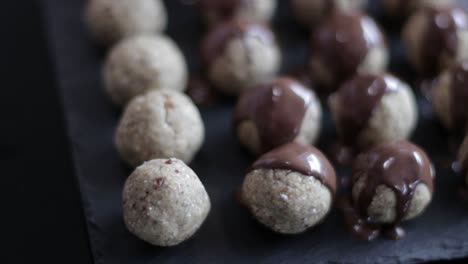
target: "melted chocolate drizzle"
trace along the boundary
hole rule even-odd
[[[358,137],[361,132],[367,125],[369,120],[385,94],[389,92],[394,92],[398,90],[400,81],[390,75],[359,74],[352,79],[343,84],[342,86],[330,99],[332,103],[338,106],[335,116],[337,124],[340,129],[341,136],[344,143],[351,146],[355,146]]]
[[[336,78],[338,83],[340,83],[355,74],[359,66],[368,54],[368,50],[376,46],[381,46],[385,44],[384,38],[378,27],[371,18],[356,12],[351,14],[335,11],[328,17],[322,25],[318,27],[316,32],[313,36],[312,43],[312,49],[314,53],[327,68],[331,70],[331,74]]]
[[[336,175],[332,166],[326,157],[317,149],[315,147],[303,145],[295,142],[292,142],[277,148],[263,155],[249,168],[248,172],[258,169],[278,169],[295,171],[308,176],[313,176],[329,188],[333,195],[336,193]]]
[[[451,96],[450,109],[452,118],[453,128],[462,132],[465,132],[468,120],[468,112],[467,108],[468,98],[468,61],[467,61],[453,68],[451,72],[452,76],[451,91]]]
[[[436,8],[432,7],[426,7],[425,12],[427,20],[426,30],[423,36],[422,46],[420,50],[421,66],[422,73],[423,73],[429,76],[434,76],[440,71],[441,61],[441,56],[447,55],[451,58],[456,58],[458,47],[458,36],[457,32],[460,28],[464,28],[468,27],[466,15],[462,8],[452,5],[449,6]],[[464,16],[466,19],[460,19],[460,16]]]
[[[257,129],[260,142],[261,153],[264,153],[276,147],[294,140],[300,131],[305,114],[309,106],[313,101],[313,94],[299,83],[292,79],[288,78],[277,78],[269,83],[260,85],[242,94],[237,105],[235,113],[235,127],[245,121],[252,121],[255,125]]]
[[[268,27],[264,25],[256,23],[244,21],[245,20],[231,20],[222,23],[215,27],[202,41],[201,52],[202,59],[205,67],[210,67],[217,58],[222,55],[229,42],[233,39],[237,38],[241,38],[245,36],[256,38],[260,40],[267,45],[273,45],[275,41],[274,35]]]
[[[418,147],[406,141],[396,141],[378,145],[366,153],[359,156],[355,162],[353,170],[352,180],[355,184],[361,177],[366,176],[365,186],[359,195],[358,200],[353,202],[353,216],[348,210],[346,218],[347,223],[352,230],[362,237],[373,235],[369,238],[375,238],[374,233],[380,230],[387,236],[393,239],[398,239],[404,236],[404,231],[399,226],[407,214],[416,188],[420,183],[424,183],[432,193],[433,189],[433,178],[431,166],[431,162],[425,152]],[[373,200],[376,194],[377,187],[382,185],[391,189],[396,194],[396,216],[394,221],[390,224],[382,225],[368,215],[367,211]],[[374,232],[369,232],[369,230],[374,230]]]

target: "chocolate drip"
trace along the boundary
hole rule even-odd
[[[236,12],[242,4],[249,0],[200,0],[200,5],[202,9],[203,10],[207,11],[207,10],[211,11],[216,14],[219,18],[225,19],[230,18],[235,15]]]
[[[326,67],[327,69],[331,70],[330,74],[336,78],[339,83],[347,79],[355,74],[360,65],[366,57],[371,48],[384,45],[384,41],[383,36],[374,21],[370,18],[359,13],[347,14],[336,11],[326,19],[324,23],[319,27],[314,35],[313,40],[312,49],[314,53]]]
[[[260,142],[261,153],[263,153],[283,144],[293,141],[300,131],[307,110],[313,99],[313,94],[300,84],[292,79],[288,78],[278,78],[267,84],[262,84],[255,88],[244,93],[240,98],[235,111],[235,123],[236,127],[241,123],[245,121],[252,121],[257,129]]]
[[[451,96],[450,109],[452,118],[453,128],[462,132],[465,132],[466,127],[468,120],[468,112],[467,108],[468,98],[468,61],[455,67],[451,72],[452,76],[451,91]]]
[[[422,45],[420,51],[421,65],[423,73],[429,76],[435,75],[439,72],[443,56],[447,56],[450,58],[456,58],[458,47],[458,36],[457,31],[461,28],[465,28],[468,26],[465,19],[456,19],[461,15],[466,16],[463,10],[455,6],[448,6],[439,8],[427,7],[425,9],[427,22],[426,29],[423,35]]]
[[[209,67],[218,57],[222,55],[229,42],[233,39],[238,38],[242,38],[243,36],[247,36],[258,39],[267,45],[273,45],[275,40],[273,34],[267,26],[260,24],[239,20],[233,20],[224,22],[214,28],[205,38],[202,43],[201,51],[202,59],[204,62],[205,66]]]
[[[425,152],[418,147],[406,141],[396,141],[382,144],[359,156],[354,165],[352,179],[354,184],[362,177],[366,177],[364,187],[359,196],[358,200],[354,202],[354,207],[355,211],[359,216],[359,221],[358,225],[363,225],[368,229],[382,229],[386,231],[390,230],[389,234],[395,239],[400,238],[404,233],[399,225],[405,218],[410,207],[413,196],[416,188],[420,183],[424,183],[432,193],[433,189],[433,179],[431,163]],[[396,216],[393,222],[384,226],[379,227],[379,223],[368,215],[367,211],[370,206],[379,186],[385,186],[391,189],[395,193],[396,199]]]
[[[398,89],[400,81],[390,75],[383,75],[361,74],[343,84],[341,88],[330,98],[331,102],[336,108],[335,117],[344,143],[349,145],[354,146],[360,133],[367,125],[369,120],[385,94],[388,92],[394,92]]]
[[[249,172],[258,169],[278,169],[295,171],[308,176],[312,176],[321,181],[324,185],[328,187],[334,195],[336,192],[336,175],[332,166],[328,160],[319,150],[314,147],[304,145],[294,142],[292,142],[277,148],[263,155],[249,168]]]

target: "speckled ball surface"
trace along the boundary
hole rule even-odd
[[[154,34],[165,30],[167,22],[167,17],[166,10],[161,0],[87,0],[86,19],[89,27],[94,37],[101,43],[105,45],[111,45],[126,37],[143,34]]]
[[[135,96],[154,89],[182,91],[186,89],[188,76],[186,62],[182,53],[177,46],[170,38],[163,36],[136,36],[122,41],[112,49],[105,62],[103,73],[106,91],[113,102],[118,105],[124,105]]]
[[[236,20],[232,20],[220,24],[212,29],[204,39],[202,43],[202,55],[208,78],[213,85],[225,94],[235,96],[239,95],[242,91],[262,82],[270,79],[278,72],[281,61],[281,54],[273,34],[269,28],[263,25],[245,21]]]
[[[277,0],[200,0],[200,7],[206,21],[209,25],[213,25],[227,19],[239,19],[268,24],[273,16],[277,6]]]
[[[211,205],[209,197],[203,185],[196,174],[182,161],[175,159],[156,159],[144,163],[133,172],[126,181],[123,191],[123,212],[124,220],[128,230],[137,237],[151,244],[158,246],[174,246],[190,238],[200,227],[209,213]]]
[[[199,112],[193,103],[186,95],[179,92],[166,90],[156,90],[136,97],[127,105],[116,130],[115,141],[118,150],[122,159],[132,166],[137,166],[148,160],[160,158],[174,157],[182,160],[187,163],[191,161],[200,148],[204,140],[204,125]]]

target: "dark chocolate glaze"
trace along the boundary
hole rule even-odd
[[[468,27],[466,20],[467,19],[466,14],[461,8],[454,5],[448,5],[450,6],[436,8],[430,7],[426,7],[424,10],[427,22],[422,38],[423,38],[422,45],[420,48],[421,69],[422,73],[428,76],[433,76],[440,72],[442,56],[446,56],[450,58],[456,58],[458,47],[458,36],[457,32],[459,29]],[[465,16],[465,19],[457,19],[457,16]]]
[[[351,146],[355,146],[359,135],[366,126],[374,111],[381,101],[384,95],[389,92],[394,92],[398,90],[400,81],[390,75],[358,74],[352,79],[344,83],[336,93],[330,97],[331,104],[335,105],[336,112],[334,113],[335,121],[340,129],[340,134],[344,143]]]
[[[358,200],[353,202],[354,213],[358,215],[359,222],[355,222],[353,228],[356,233],[359,233],[359,229],[379,229],[386,232],[386,235],[394,239],[401,238],[405,233],[399,226],[406,216],[411,204],[416,187],[421,183],[425,184],[432,193],[433,191],[433,179],[431,163],[428,157],[424,151],[413,144],[406,141],[393,141],[395,142],[384,143],[359,156],[354,163],[352,179],[354,185],[361,177],[366,176],[365,185],[358,198]],[[367,213],[369,207],[376,194],[377,187],[382,185],[391,189],[396,194],[396,216],[393,223],[382,226],[376,220],[371,218]],[[357,218],[353,216],[347,219]]]
[[[217,17],[221,19],[225,19],[232,18],[235,14],[236,12],[243,3],[247,1],[252,1],[250,0],[200,0],[199,3],[202,10],[206,12],[206,11],[213,12]]]
[[[258,169],[272,169],[289,170],[301,173],[302,175],[312,176],[319,180],[326,186],[327,186],[334,196],[336,192],[336,175],[334,169],[329,161],[317,148],[300,144],[295,142],[291,142],[275,149],[263,155],[249,168],[249,172]]]
[[[294,140],[300,131],[304,118],[306,112],[313,100],[313,94],[297,81],[289,78],[278,78],[268,83],[260,85],[243,93],[239,99],[235,113],[235,127],[245,121],[252,121],[257,129],[260,142],[260,152],[264,153],[276,147]]]
[[[465,130],[467,125],[468,119],[468,61],[467,61],[458,65],[451,70],[451,75],[452,80],[451,85],[451,97],[450,108],[452,119],[453,128],[463,133]]]
[[[257,38],[267,45],[275,45],[275,39],[273,34],[267,26],[261,24],[239,20],[231,20],[222,23],[217,26],[211,31],[208,34],[202,41],[201,52],[203,62],[205,67],[209,67],[218,57],[222,55],[226,47],[231,40],[236,38],[240,38],[244,36],[248,36],[253,38]]]
[[[323,24],[318,27],[312,38],[312,48],[313,56],[316,56],[331,72],[331,74],[336,80],[338,84],[349,78],[357,72],[359,66],[366,57],[370,49],[377,46],[384,46],[385,42],[384,38],[380,30],[375,23],[370,17],[363,15],[357,11],[351,14],[335,11],[327,18]]]

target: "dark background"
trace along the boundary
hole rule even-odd
[[[46,39],[40,0],[2,0],[2,7],[0,11],[0,90],[0,169],[2,178],[0,195],[1,207],[0,219],[2,248],[0,254],[0,263],[27,263],[47,261],[47,263],[92,263],[77,186],[75,181],[60,101]]]

